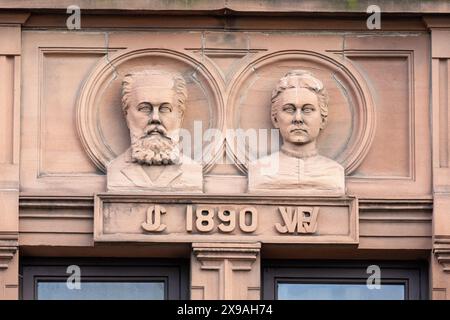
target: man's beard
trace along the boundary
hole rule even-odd
[[[145,130],[146,134],[140,137],[132,137],[131,150],[131,157],[133,162],[145,165],[170,165],[179,163],[180,157],[180,152],[177,146],[170,137],[167,136],[165,129],[160,126],[149,126],[149,128]],[[158,130],[158,134],[152,134],[150,133]]]

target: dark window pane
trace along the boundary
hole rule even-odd
[[[329,284],[323,283],[319,284],[291,283],[278,283],[278,299],[283,300],[405,300],[405,286],[402,284],[382,284],[379,289],[369,289],[366,284]]]
[[[81,282],[80,289],[69,289],[66,282],[38,282],[38,300],[45,300],[114,300],[163,300],[165,297],[165,293],[164,282]]]

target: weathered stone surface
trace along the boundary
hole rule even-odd
[[[190,290],[192,299],[260,299],[261,295],[261,266],[265,259],[363,261],[386,260],[429,261],[430,299],[450,299],[450,159],[449,155],[450,1],[376,1],[381,10],[381,29],[367,29],[367,8],[373,1],[214,0],[210,1],[77,1],[81,9],[81,29],[67,30],[67,8],[73,1],[4,1],[0,5],[0,299],[19,298],[19,257],[66,257],[191,258]],[[271,119],[272,92],[281,78],[296,69],[321,81],[329,96],[327,124],[315,108],[311,134],[300,133],[293,141],[285,129],[297,120],[291,117]],[[178,141],[177,130],[189,133],[181,139],[190,147],[179,159],[161,145],[149,143],[134,149],[130,136],[141,136],[152,125],[158,127],[156,117],[169,136]],[[316,90],[295,87],[295,95],[288,96],[283,106],[318,106]],[[269,159],[282,153],[281,171],[262,179],[254,177],[258,159]],[[129,92],[132,104],[122,103],[124,86],[139,78]],[[187,96],[175,98],[174,82]],[[240,141],[239,130],[246,138]],[[163,115],[166,107],[173,111]]]

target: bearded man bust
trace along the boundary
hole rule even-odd
[[[184,115],[187,96],[187,90],[185,80],[180,74],[157,70],[146,70],[127,74],[124,78],[122,84],[122,107],[130,133],[131,147],[107,165],[107,187],[108,191],[185,192],[202,192],[203,186],[202,166],[181,152],[179,146],[179,132]]]

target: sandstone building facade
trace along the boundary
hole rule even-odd
[[[0,9],[0,299],[40,299],[90,297],[168,299],[310,299],[327,298],[450,299],[450,1],[323,1],[142,1],[17,1],[1,0]],[[76,276],[80,276],[82,288],[76,288]]]

